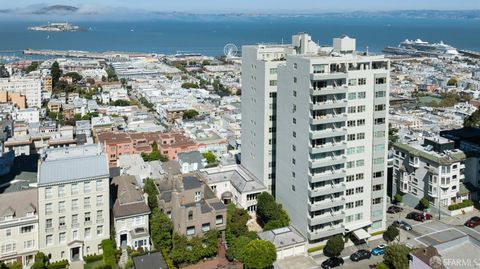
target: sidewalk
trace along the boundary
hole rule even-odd
[[[455,216],[444,216],[442,215],[441,219],[438,221],[445,224],[455,226],[460,226],[464,225],[467,220],[474,216],[479,216],[480,214],[479,210],[474,208],[474,210],[470,212],[467,212],[464,214],[459,215]],[[436,219],[437,221],[438,219],[438,215]]]

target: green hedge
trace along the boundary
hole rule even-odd
[[[67,268],[68,264],[69,264],[67,260],[62,260],[55,262],[51,263],[46,266],[47,268],[48,269],[60,269]]]
[[[113,243],[111,240],[107,239],[106,239],[101,242],[101,244],[103,252],[103,261],[105,265],[108,265],[112,267],[113,269],[116,265],[116,262],[115,251],[113,247]]]
[[[161,252],[168,268],[169,269],[176,269],[175,265],[174,264],[169,255],[168,250],[164,248],[164,249],[161,250]]]
[[[453,204],[447,207],[451,211],[460,209],[465,208],[471,206],[473,206],[473,202],[470,200],[465,200],[460,203],[456,204]]]
[[[84,256],[83,259],[86,263],[91,263],[102,260],[103,259],[103,255],[89,254],[91,255]]]
[[[378,231],[373,233],[370,235],[373,236],[379,235],[385,233],[385,231]]]
[[[310,253],[322,250],[325,248],[325,245],[318,245],[320,246],[313,247],[308,249],[307,252]]]
[[[110,269],[115,268],[110,265],[100,265],[94,268],[97,269]]]

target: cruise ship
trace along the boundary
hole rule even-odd
[[[77,32],[86,31],[85,29],[81,28],[78,26],[70,24],[66,22],[64,23],[48,23],[47,25],[35,26],[28,27],[28,30],[33,31],[38,31],[57,32]]]
[[[423,41],[419,39],[415,40],[408,40],[408,39],[400,43],[398,47],[386,47],[383,51],[387,53],[402,55],[425,56],[448,56],[452,57],[457,56],[460,54],[457,49],[440,41],[440,43],[431,43]]]

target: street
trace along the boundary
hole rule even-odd
[[[435,245],[468,235],[480,241],[480,226],[473,228],[465,227],[464,223],[473,216],[480,216],[478,210],[461,215],[452,217],[443,216],[439,221],[438,216],[434,216],[434,219],[422,222],[406,219],[406,215],[414,210],[410,208],[405,208],[401,213],[393,214],[387,214],[387,227],[392,224],[394,220],[403,220],[412,226],[412,231],[406,231],[400,228],[400,234],[397,240],[413,248],[418,248]],[[341,255],[345,261],[344,265],[338,268],[357,269],[364,269],[375,268],[376,264],[383,261],[383,255],[373,256],[369,259],[356,262],[351,261],[349,257],[350,255],[360,249],[374,249],[377,245],[387,243],[382,239],[371,240],[366,244],[355,246],[346,246]],[[297,269],[313,269],[320,268],[321,263],[327,259],[321,250],[302,257],[289,258],[275,262],[275,268],[282,269],[294,268]]]

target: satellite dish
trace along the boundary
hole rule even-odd
[[[224,55],[225,55],[227,59],[233,58],[233,57],[237,56],[238,52],[238,49],[236,45],[232,43],[231,43],[224,45]]]

